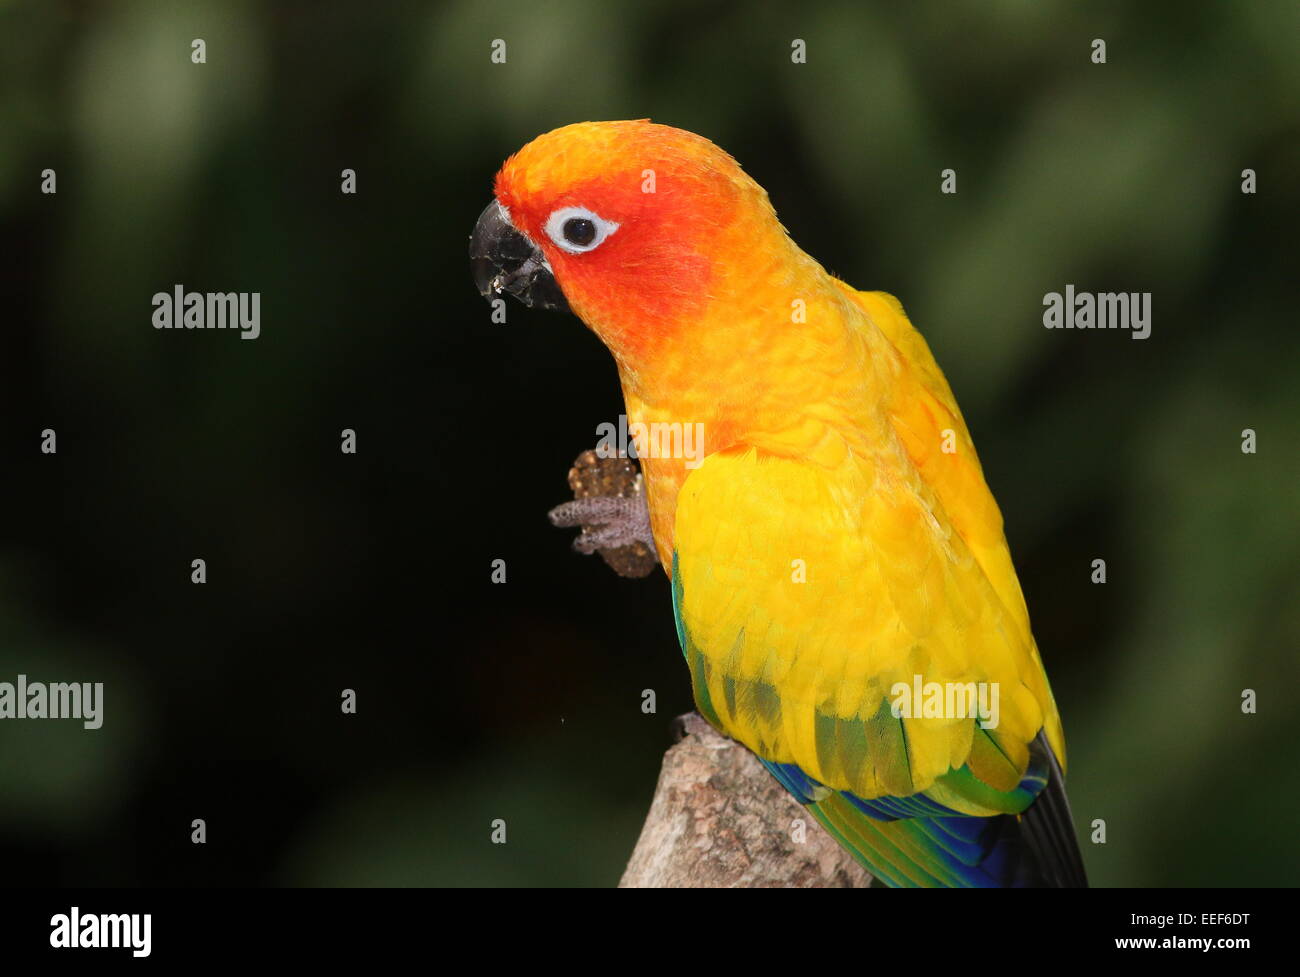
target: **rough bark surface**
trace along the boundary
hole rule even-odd
[[[695,713],[677,720],[683,739],[667,751],[650,811],[619,887],[867,887],[871,878],[777,782],[745,747],[720,735]]]

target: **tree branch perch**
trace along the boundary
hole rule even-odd
[[[721,735],[693,712],[678,720],[684,738],[666,752],[655,795],[640,836],[619,887],[867,887],[872,877],[778,783],[745,747]]]

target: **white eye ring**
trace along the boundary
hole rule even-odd
[[[573,206],[556,209],[549,217],[544,226],[545,232],[558,247],[567,252],[575,254],[590,252],[601,244],[618,229],[619,224],[602,218],[586,208]],[[565,236],[565,225],[573,219],[588,221],[594,230],[594,234],[589,241],[583,242],[574,241]]]

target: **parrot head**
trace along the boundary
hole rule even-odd
[[[636,362],[666,344],[680,344],[683,331],[707,320],[707,306],[737,299],[771,276],[794,247],[777,219],[765,193],[728,154],[704,138],[689,132],[645,120],[578,123],[541,135],[510,158],[495,177],[495,198],[481,215],[469,242],[476,287],[489,300],[507,292],[530,306],[574,311],[604,342],[621,362]]]

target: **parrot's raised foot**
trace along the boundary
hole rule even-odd
[[[608,456],[589,449],[578,456],[569,472],[568,481],[576,500],[556,507],[549,514],[551,522],[560,527],[579,527],[581,531],[573,547],[584,554],[596,553],[622,577],[641,578],[650,574],[659,565],[639,466],[635,460],[623,455]]]
[[[585,554],[641,543],[653,548],[654,543],[648,507],[643,496],[623,497],[594,496],[575,500],[556,507],[549,512],[549,520],[557,527],[583,527],[573,544],[575,549]]]

